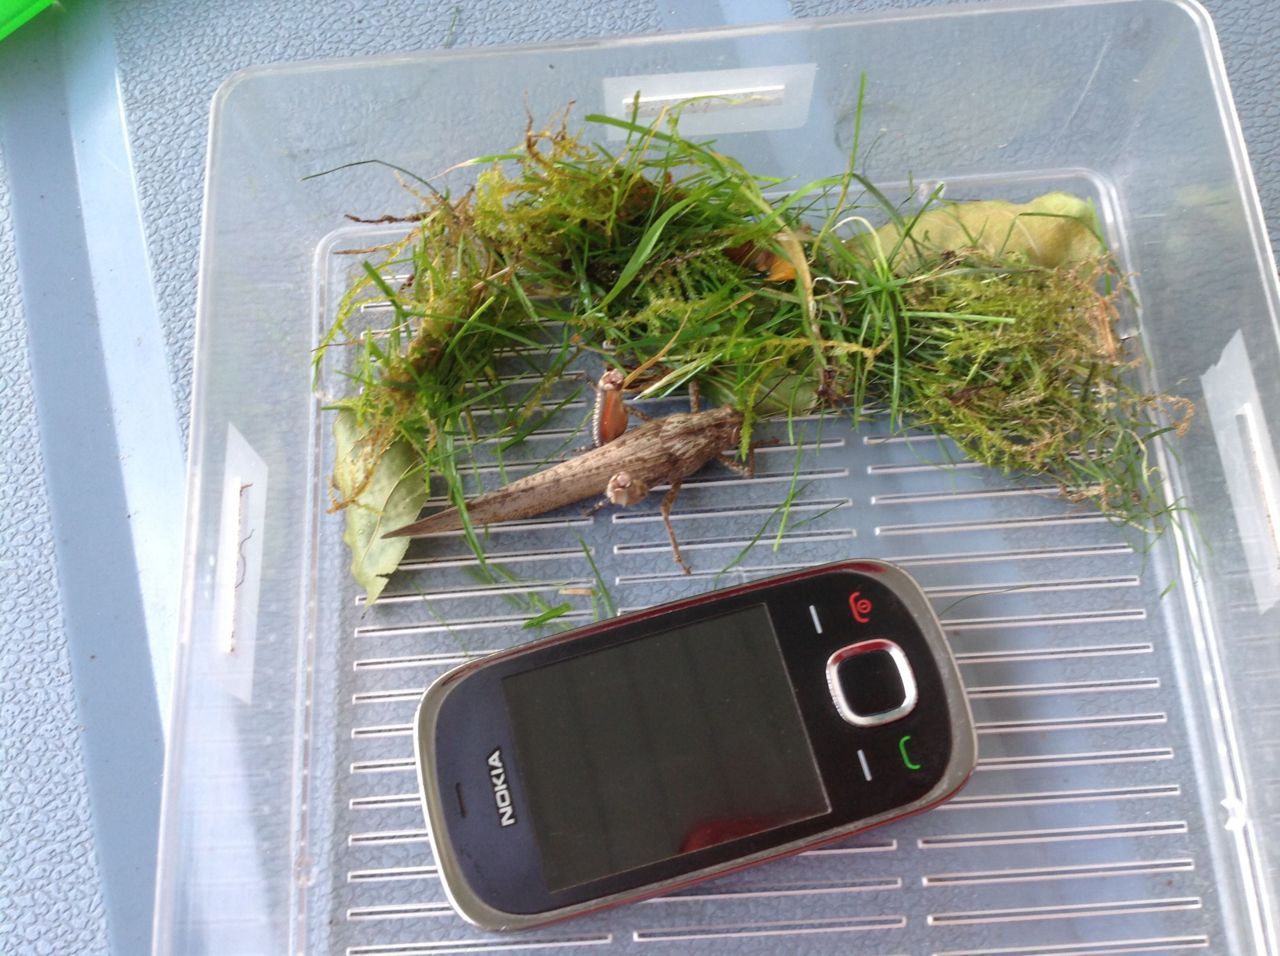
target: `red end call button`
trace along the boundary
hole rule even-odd
[[[861,596],[860,592],[854,591],[850,596],[849,601],[849,605],[851,613],[855,621],[860,624],[865,624],[869,623],[871,613],[873,609],[873,604],[870,600]]]
[[[903,650],[894,642],[884,639],[873,639],[849,645],[836,651],[827,660],[826,675],[830,693],[838,711],[845,721],[858,727],[874,727],[900,719],[912,711],[918,700],[918,690],[911,667]]]

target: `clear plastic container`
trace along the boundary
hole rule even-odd
[[[1280,875],[1280,493],[1272,428],[1280,428],[1276,274],[1210,22],[1192,2],[1133,0],[989,5],[540,47],[485,49],[256,68],[230,78],[215,98],[207,180],[180,667],[165,789],[155,947],[161,954],[321,952],[384,956],[531,947],[770,952],[1055,953],[1277,952],[1277,880]],[[448,909],[433,867],[416,796],[408,724],[421,688],[452,662],[529,637],[499,594],[475,586],[456,541],[422,553],[388,591],[399,598],[365,609],[347,572],[340,517],[326,513],[330,421],[311,392],[311,353],[354,261],[334,250],[377,240],[376,227],[344,226],[342,215],[407,211],[406,197],[384,166],[362,165],[306,181],[308,174],[371,158],[426,174],[512,145],[526,124],[576,101],[575,113],[618,112],[636,88],[652,103],[709,92],[732,93],[690,126],[757,171],[809,180],[844,167],[861,73],[866,75],[870,178],[889,183],[946,181],[950,195],[1023,199],[1055,187],[1093,196],[1143,302],[1138,321],[1154,387],[1193,397],[1201,411],[1168,465],[1172,488],[1194,511],[1199,537],[1166,536],[1148,555],[1106,522],[1021,482],[973,469],[938,467],[935,443],[828,425],[801,453],[812,523],[752,555],[743,575],[859,554],[901,561],[931,590],[960,659],[980,730],[981,768],[957,802],[833,848],[728,878],[692,894],[625,908],[518,937],[494,937],[466,927]],[[580,539],[592,547],[621,604],[633,608],[712,586],[714,575],[675,576],[652,506],[494,536],[514,571],[547,587],[582,576]],[[788,486],[782,481],[694,488],[680,530],[697,568],[719,568]],[[789,479],[795,452],[764,462]]]

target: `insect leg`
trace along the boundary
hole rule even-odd
[[[766,445],[774,445],[779,444],[779,439],[769,439],[758,441],[753,440],[748,447],[746,462],[742,462],[729,455],[723,454],[718,454],[715,459],[723,465],[741,476],[750,478],[755,476],[756,460],[756,452],[759,447]]]
[[[717,461],[737,474],[743,477],[754,477],[754,449],[751,449],[748,454],[748,459],[745,464],[732,457],[722,454],[716,456]]]
[[[681,480],[677,479],[672,482],[669,490],[662,500],[661,505],[661,512],[666,530],[668,534],[675,560],[683,570],[685,574],[692,574],[691,569],[682,556],[671,520],[671,514],[674,503],[681,486]]]
[[[759,441],[752,440],[748,449],[746,463],[741,462],[731,456],[720,454],[715,457],[717,461],[743,477],[754,477],[756,464],[756,452],[759,447],[780,444],[780,439],[773,438]]]

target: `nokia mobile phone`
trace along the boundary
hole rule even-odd
[[[656,894],[837,839],[927,808],[955,793],[973,770],[977,752],[973,724],[956,666],[936,616],[919,586],[903,570],[882,561],[857,560],[791,573],[614,618],[465,664],[443,675],[425,692],[414,728],[420,787],[431,840],[446,893],[461,916],[493,931],[530,927]]]

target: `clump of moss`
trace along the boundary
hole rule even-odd
[[[1133,382],[1137,359],[1126,355],[1115,331],[1116,301],[1122,287],[1111,260],[1101,256],[1053,268],[975,256],[957,260],[947,269],[913,286],[907,296],[912,312],[930,316],[927,329],[909,331],[912,372],[906,379],[902,401],[916,427],[932,428],[952,438],[969,457],[1002,471],[1044,474],[1056,480],[1070,498],[1091,498],[1110,513],[1156,515],[1161,507],[1151,488],[1146,444],[1166,428],[1185,431],[1194,408],[1186,399],[1145,393]],[[978,313],[1004,320],[981,325],[945,316]]]
[[[647,126],[598,116],[587,120],[624,129],[628,139],[616,154],[569,130],[567,116],[543,131],[530,126],[517,150],[484,160],[475,188],[462,194],[423,193],[403,239],[383,249],[347,294],[322,346],[357,345],[353,390],[335,403],[354,420],[353,467],[336,493],[337,508],[356,500],[392,446],[403,443],[423,464],[421,483],[442,474],[460,501],[455,451],[476,435],[471,416],[484,410],[501,432],[518,437],[535,425],[538,405],[578,355],[594,351],[657,396],[696,381],[711,401],[732,403],[745,414],[744,448],[756,417],[841,409],[857,422],[867,406],[885,408],[896,425],[930,428],[950,437],[973,459],[1002,471],[1047,474],[1072,498],[1090,499],[1123,521],[1158,530],[1166,513],[1148,443],[1171,428],[1184,430],[1192,408],[1184,400],[1143,392],[1115,328],[1122,279],[1100,239],[1089,203],[1057,193],[1018,207],[1007,202],[949,204],[936,193],[916,208],[890,202],[854,168],[790,191],[781,181],[752,174],[733,158],[679,135],[677,115]],[[530,395],[514,402],[499,379],[499,365],[532,346],[546,349],[551,360],[528,364],[537,384]],[[356,313],[370,299],[390,302],[394,322],[379,334],[354,329]],[[408,274],[394,288],[388,274]]]

